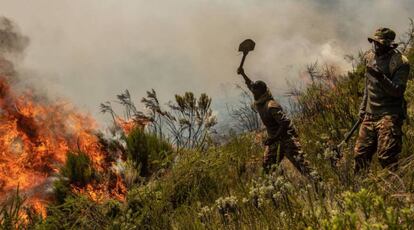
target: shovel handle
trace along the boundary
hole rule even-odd
[[[345,137],[344,142],[348,142],[351,137],[355,131],[359,126],[362,122],[362,119],[359,119],[354,125],[351,130],[347,133]]]
[[[244,64],[246,57],[248,53],[249,52],[243,52],[243,55],[239,68],[242,68]]]
[[[331,161],[332,165],[335,166],[337,161],[341,158],[342,158],[342,155],[341,150],[342,146],[348,142],[352,135],[362,122],[362,119],[359,119],[353,126],[350,131],[346,134],[344,139],[341,142],[341,143],[334,147],[333,150],[335,154],[334,158]]]

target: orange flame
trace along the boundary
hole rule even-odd
[[[48,179],[58,172],[59,168],[66,160],[66,155],[69,150],[79,150],[88,154],[95,168],[99,171],[107,170],[108,162],[104,162],[106,154],[102,149],[95,133],[97,126],[95,121],[90,116],[77,112],[69,103],[59,102],[50,102],[45,99],[33,94],[30,90],[20,93],[13,91],[8,82],[6,76],[0,76],[0,200],[4,200],[7,194],[18,186],[28,197],[28,201],[36,210],[45,216],[45,202],[51,199],[50,191],[52,185]],[[115,188],[111,189],[104,185],[87,185],[86,189],[75,189],[75,191],[102,194],[122,200],[126,191],[121,178],[117,176]]]
[[[133,130],[136,128],[142,129],[146,128],[144,127],[151,122],[149,119],[142,118],[138,120],[136,119],[132,119],[126,120],[119,117],[117,117],[115,121],[115,124],[122,129],[123,132],[127,135]]]

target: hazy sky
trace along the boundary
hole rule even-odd
[[[246,71],[254,80],[259,78],[268,82],[273,93],[280,96],[286,89],[286,79],[299,81],[300,73],[306,65],[314,61],[335,63],[345,69],[349,66],[343,58],[345,54],[353,54],[370,46],[365,38],[379,26],[391,27],[399,34],[407,30],[410,17],[414,17],[414,0],[345,0],[341,1],[319,0],[204,0],[147,1],[135,0],[79,0],[75,1],[41,0],[32,1],[16,0],[0,0],[1,14],[13,20],[20,28],[21,32],[29,37],[30,42],[19,68],[27,80],[41,86],[48,93],[68,98],[77,106],[92,113],[98,120],[102,120],[98,107],[99,103],[110,100],[125,89],[129,89],[138,102],[148,89],[155,88],[164,100],[171,98],[173,94],[190,90],[198,93],[205,92],[212,96],[216,108],[235,99],[234,84],[243,82],[235,73],[241,58],[237,51],[238,44],[247,37],[256,41],[256,49],[249,56],[246,63]]]

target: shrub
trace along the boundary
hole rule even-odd
[[[70,184],[74,184],[80,187],[82,187],[89,183],[93,179],[94,175],[94,170],[92,166],[92,163],[88,155],[82,152],[69,152],[67,155],[67,159],[65,164],[61,170],[61,175],[67,178]]]
[[[67,179],[63,178],[59,178],[58,180],[54,181],[53,185],[53,189],[55,200],[58,204],[63,204],[65,200],[65,198],[72,194],[69,181]]]
[[[167,214],[172,212],[171,206],[169,204],[164,198],[165,194],[158,183],[150,183],[130,190],[127,196],[127,201],[123,208],[122,212],[111,224],[110,229],[171,229],[171,221]]]
[[[148,176],[151,169],[156,169],[165,165],[163,165],[171,154],[172,152],[172,148],[169,143],[156,137],[155,135],[147,133],[140,129],[136,128],[127,136],[126,141],[127,151],[128,155],[128,159],[135,163],[137,167],[140,167],[140,176]]]
[[[54,181],[53,186],[55,199],[58,204],[64,204],[65,198],[72,194],[70,186],[71,184],[75,185],[79,187],[83,187],[94,179],[95,175],[89,156],[82,152],[68,152],[66,162],[60,170],[60,176],[58,180]]]

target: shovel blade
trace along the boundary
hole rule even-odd
[[[254,50],[255,46],[255,42],[251,39],[247,39],[245,40],[241,43],[240,43],[238,52],[248,53],[250,51]]]

